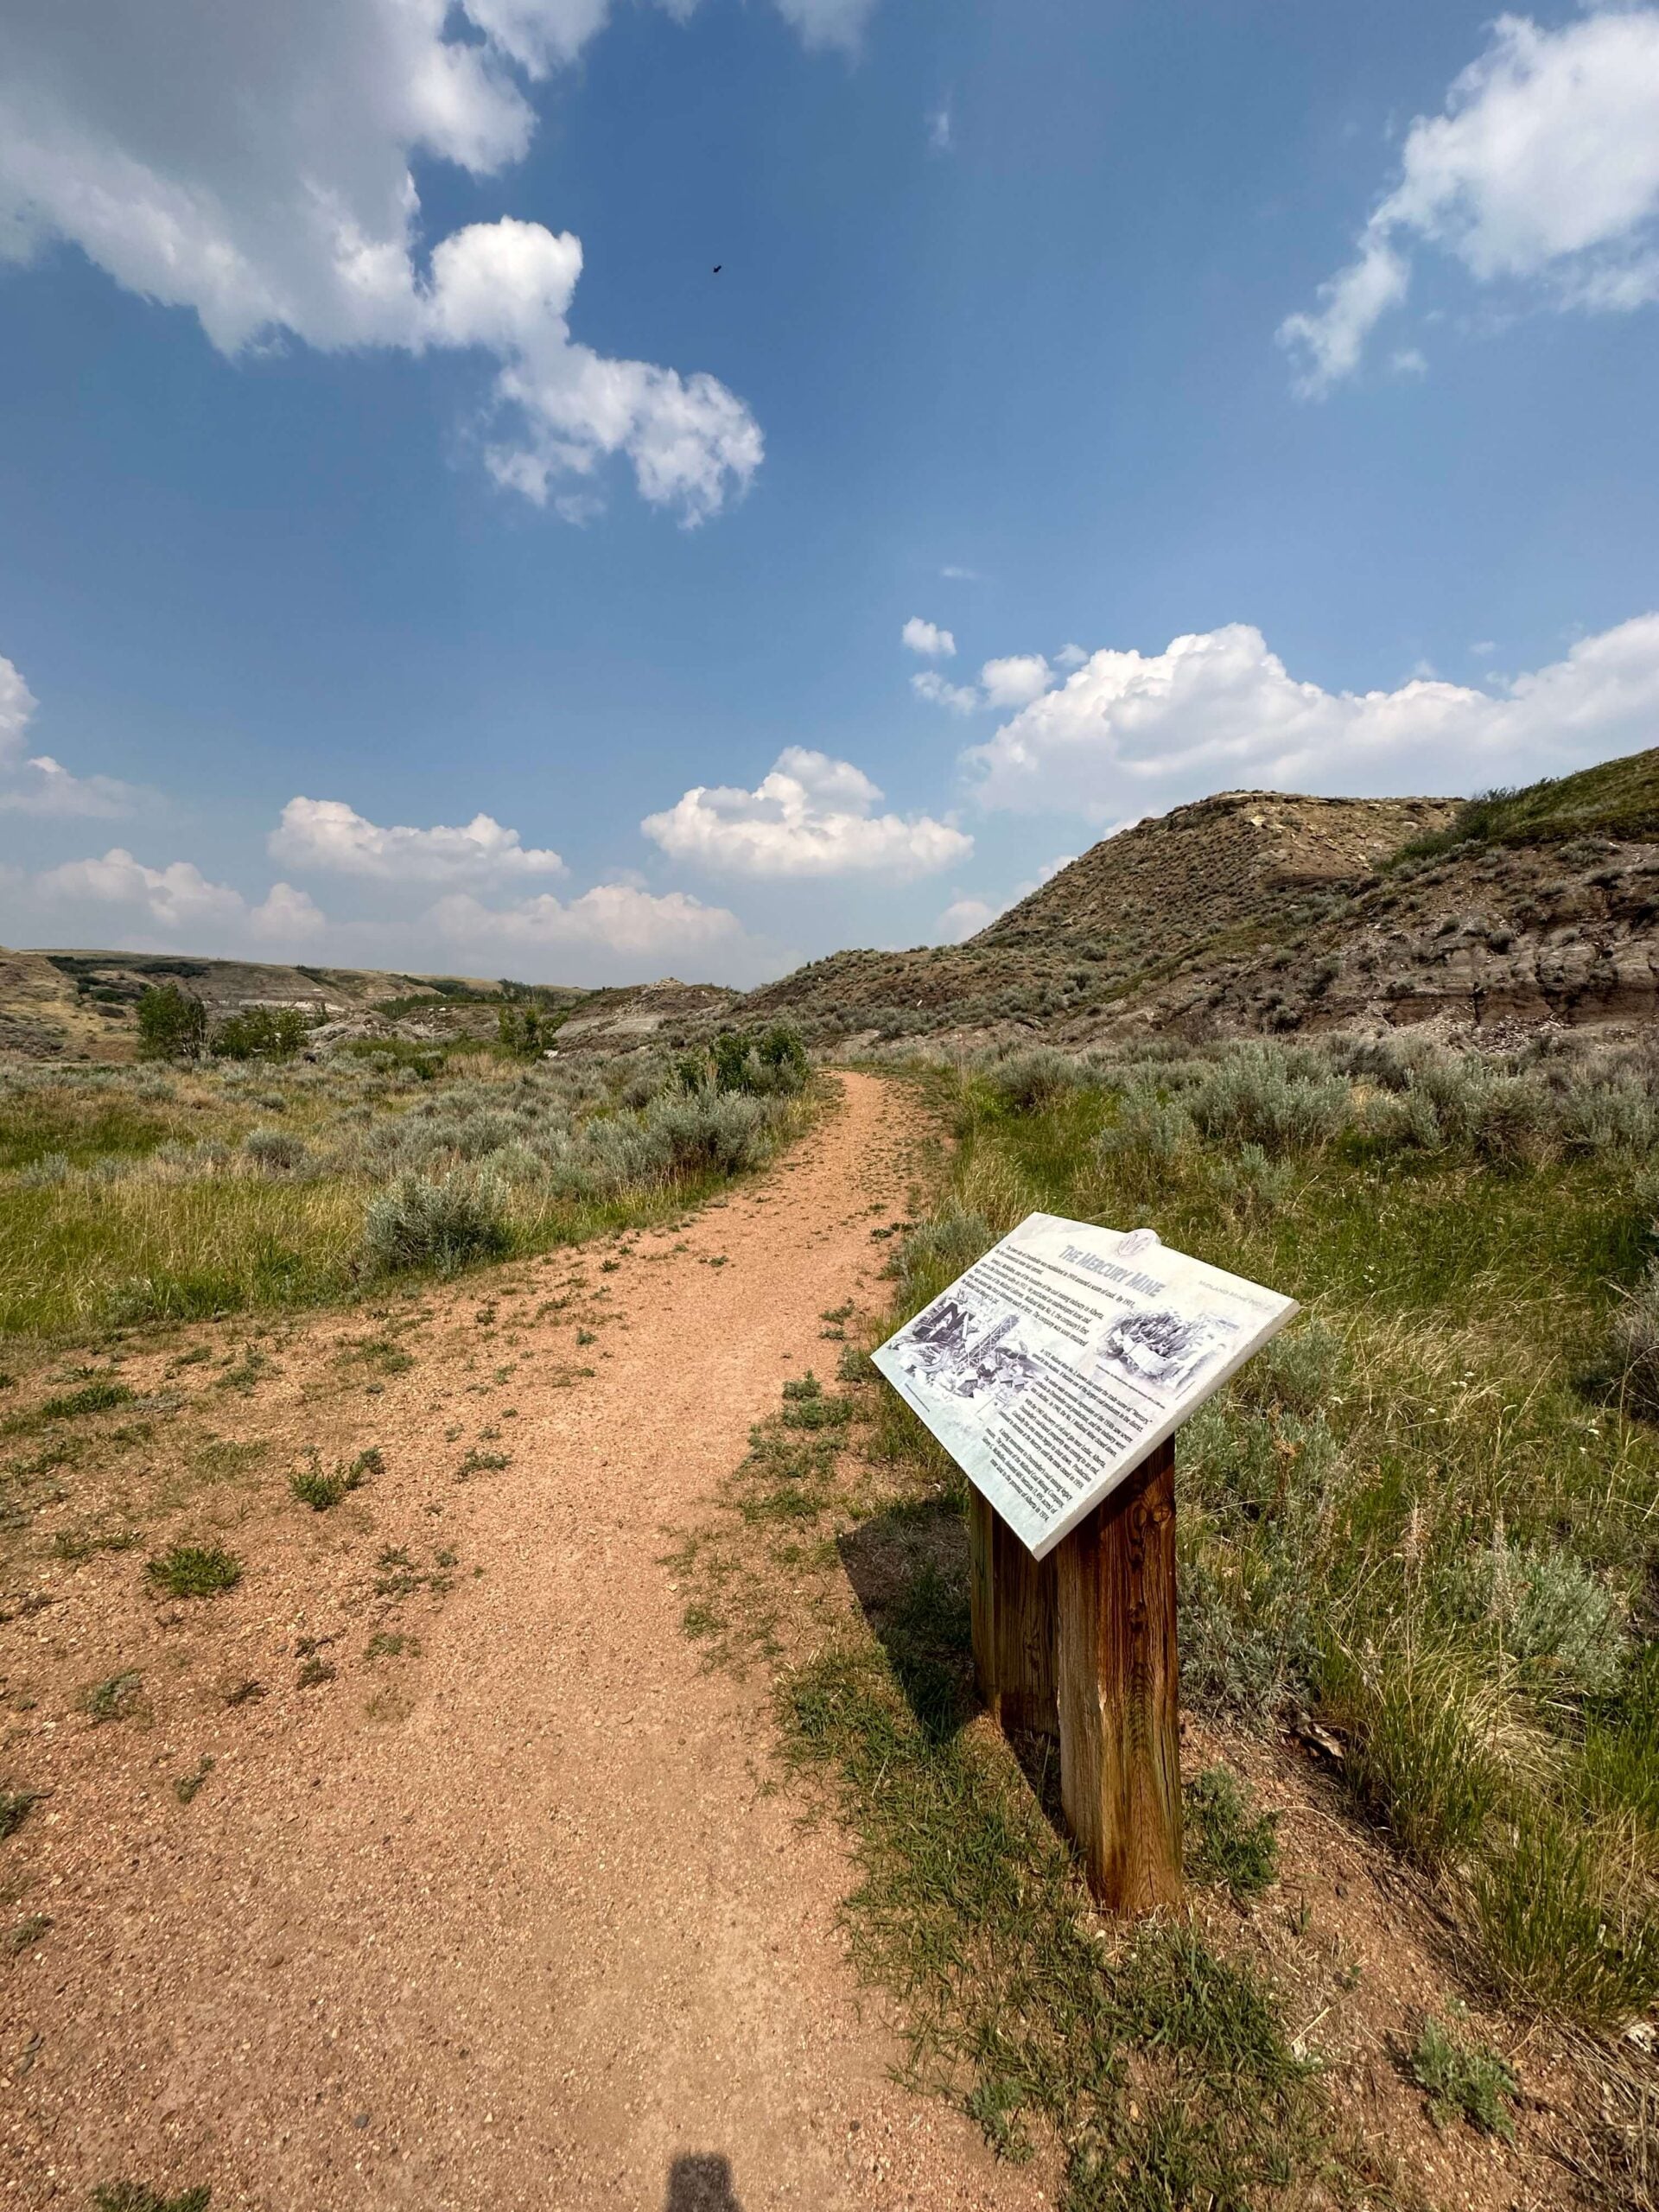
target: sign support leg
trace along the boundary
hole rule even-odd
[[[1055,1667],[1055,1572],[1052,1559],[1039,1562],[977,1490],[969,1490],[969,1523],[971,1560],[970,1607],[976,1675],[980,1694],[1005,1731],[1054,1733],[1058,1726]]]
[[[1134,1915],[1178,1902],[1181,1892],[1181,1799],[1179,1778],[1173,1439],[1164,1445],[1056,1548],[1057,1671],[1063,1806],[1095,1894],[1110,1911]]]

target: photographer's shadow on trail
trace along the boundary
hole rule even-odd
[[[735,2192],[730,2161],[721,2153],[689,2153],[674,2158],[669,2171],[663,2212],[742,2212],[741,2203]]]

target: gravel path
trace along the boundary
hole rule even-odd
[[[805,1831],[789,1797],[770,1792],[760,1693],[700,1671],[663,1558],[664,1528],[693,1520],[789,1375],[828,1363],[820,1312],[876,1289],[875,1202],[901,1210],[911,1137],[899,1089],[849,1075],[842,1108],[776,1170],[679,1231],[644,1236],[614,1273],[607,1356],[574,1388],[540,1379],[535,1329],[520,1344],[511,1473],[448,1496],[467,1516],[464,1558],[488,1562],[431,1617],[406,1711],[373,1719],[358,1698],[300,1694],[181,1815],[141,1754],[94,1785],[65,1770],[35,1836],[54,1932],[29,1958],[4,1966],[10,2144],[0,2202],[84,2208],[92,2183],[126,2175],[169,2190],[211,2180],[215,2211],[344,2212],[388,2206],[460,2212],[765,2212],[765,2209],[1037,2207],[1035,2178],[995,2166],[966,2121],[890,2082],[893,2049],[855,1992],[834,1920],[849,1879],[844,1843],[828,1826]],[[488,1283],[477,1278],[435,1300],[434,1357],[379,1398],[391,1466],[437,1453],[446,1402],[465,1386],[447,1358]],[[274,1634],[292,1600],[274,1567],[262,1622]],[[548,1284],[594,1262],[588,1254],[544,1263]]]

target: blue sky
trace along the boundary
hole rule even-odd
[[[911,944],[960,936],[1114,826],[1220,787],[1468,791],[1582,765],[1659,738],[1659,467],[1652,409],[1659,303],[1659,8],[1554,8],[1505,18],[1450,0],[1380,10],[995,0],[297,0],[276,13],[6,0],[0,86],[0,941],[126,945],[594,982],[673,972],[747,982],[845,943]]]

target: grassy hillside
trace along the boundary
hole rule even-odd
[[[1659,834],[1659,747],[1597,766],[1565,778],[1543,779],[1519,789],[1497,790],[1461,804],[1452,820],[1428,835],[1408,842],[1403,850],[1413,857],[1451,850],[1459,845],[1539,844],[1562,842],[1589,834],[1616,840],[1647,839]]]

